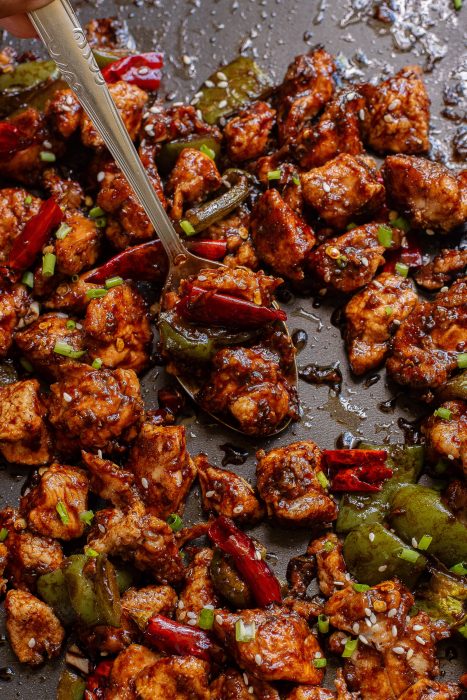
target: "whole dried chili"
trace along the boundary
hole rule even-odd
[[[114,276],[119,276],[125,279],[132,279],[136,281],[163,281],[168,271],[168,263],[166,255],[159,238],[145,243],[129,248],[114,256],[101,266],[86,275],[86,282],[101,283]]]
[[[386,466],[387,450],[370,450],[345,449],[341,450],[323,450],[323,456],[331,478],[331,491],[352,491],[375,492],[380,490],[384,481],[393,475],[393,470]]]
[[[187,247],[191,253],[210,260],[220,260],[224,258],[227,253],[227,242],[220,240],[207,240],[203,241],[196,241],[190,242]]]
[[[113,664],[113,660],[107,659],[99,663],[91,674],[87,678],[85,691],[83,700],[103,700],[109,683],[109,679]]]
[[[8,159],[12,157],[15,153],[28,147],[32,143],[32,139],[21,133],[17,126],[8,122],[0,122],[0,157]]]
[[[260,554],[252,539],[238,528],[231,519],[221,516],[211,523],[208,530],[208,535],[214,544],[225,553],[230,555],[234,565],[240,575],[248,585],[257,604],[261,607],[266,607],[274,603],[280,603],[282,599],[280,583]]]
[[[158,52],[150,52],[134,55],[130,55],[111,63],[101,71],[107,83],[112,83],[122,80],[146,90],[151,91],[155,91],[159,87],[162,75],[163,61],[163,54]]]
[[[27,222],[21,234],[15,238],[8,260],[8,265],[11,269],[19,271],[29,268],[34,262],[37,255],[42,249],[47,242],[51,233],[61,222],[63,218],[63,212],[53,197],[43,202],[37,214],[31,217]]]
[[[223,654],[220,648],[205,631],[172,620],[162,615],[157,614],[150,617],[144,632],[144,638],[146,643],[164,653],[186,656],[193,656],[208,661],[221,658]]]

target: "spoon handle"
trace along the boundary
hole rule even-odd
[[[187,256],[186,251],[165,210],[156,194],[112,98],[88,43],[84,32],[68,0],[55,0],[50,5],[29,14],[31,20],[48,51],[60,70],[63,77],[74,92],[112,155],[133,189],[160,239],[172,263],[179,255]]]

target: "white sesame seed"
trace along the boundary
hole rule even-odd
[[[338,581],[334,581],[334,586],[344,586],[344,582]]]
[[[160,113],[162,110],[161,106],[157,105],[153,105],[149,110],[150,113],[155,114]]]
[[[411,542],[413,547],[417,549],[418,543],[415,537],[412,537]]]
[[[372,625],[376,624],[377,619],[374,613],[371,613],[370,618],[371,623]]]
[[[204,84],[206,87],[211,88],[215,87],[215,83],[210,80],[206,80]]]
[[[218,104],[219,109],[224,109],[228,104],[227,100],[221,100]]]
[[[100,459],[102,459],[103,455],[102,450],[100,449],[98,449],[97,454]]]
[[[256,654],[254,658],[255,662],[257,665],[261,665],[262,661],[262,658],[260,654]]]
[[[314,653],[314,658],[321,658],[322,655],[320,651],[318,651]]]
[[[233,512],[234,514],[238,514],[242,513],[244,509],[243,505],[239,504],[233,508]]]
[[[145,75],[149,73],[149,69],[147,66],[143,66],[138,69],[138,74],[141,75]]]
[[[253,686],[249,686],[248,689],[248,693],[252,695],[254,692],[254,688]]]
[[[190,104],[193,106],[197,105],[200,99],[200,98],[195,97],[191,100]]]
[[[434,230],[430,229],[426,229],[425,231],[427,235],[432,236],[435,234]]]
[[[368,536],[371,543],[372,542],[373,542],[375,538],[375,534],[372,532],[370,532]]]
[[[210,604],[206,604],[205,606],[204,604],[204,608],[210,610],[214,610],[214,605]]]
[[[179,609],[183,609],[184,607],[184,602],[183,600],[179,600],[178,603],[178,607]]]
[[[389,114],[385,114],[383,118],[386,123],[392,123],[394,121],[393,117]]]
[[[447,286],[443,286],[440,290],[440,292],[446,292],[448,291],[448,287]]]
[[[143,477],[141,480],[141,484],[144,489],[147,489],[149,485],[147,478]]]
[[[414,650],[410,648],[407,652],[407,656],[406,654],[407,660],[410,660],[412,657],[414,653]]]
[[[200,109],[197,109],[196,112],[196,117],[200,120],[202,120],[203,119],[203,115]]]
[[[392,650],[395,654],[400,654],[398,655],[404,654],[405,651],[404,648],[399,646],[400,647],[393,647]]]
[[[220,81],[219,83],[218,81],[217,87],[224,89],[228,88],[228,82],[226,81]]]
[[[378,571],[380,572],[384,572],[387,568],[387,565],[382,565],[378,567]]]
[[[398,631],[396,626],[394,624],[391,629],[393,637],[397,637]]]
[[[370,266],[369,265],[369,262],[367,257],[363,257],[362,259],[361,257],[361,264],[366,267]]]
[[[222,625],[223,623],[223,619],[221,615],[216,615],[215,618],[215,620],[218,625]]]
[[[418,624],[414,624],[412,629],[417,632],[423,630],[423,626]]]
[[[100,171],[97,175],[97,178],[96,178],[98,182],[102,182],[103,181],[105,177],[105,173],[104,171]]]
[[[192,611],[188,611],[187,614],[188,618],[193,619],[197,618],[197,614],[196,613]]]
[[[395,99],[389,104],[388,109],[389,111],[393,111],[394,110],[400,105],[400,101],[399,99]]]
[[[450,460],[454,460],[454,455],[450,454],[448,454],[447,457]]]
[[[43,147],[47,149],[51,149],[52,147],[52,143],[48,140],[44,140],[43,143]]]
[[[216,76],[218,80],[223,81],[227,81],[228,79],[225,73],[218,71]]]
[[[151,124],[147,124],[146,126],[145,124],[144,131],[149,134],[153,136],[155,134],[153,125]]]
[[[83,328],[82,324],[81,324],[77,322],[76,325],[76,329],[81,330]]]
[[[398,326],[401,324],[401,320],[399,319],[395,319],[391,322],[395,325]]]
[[[72,96],[70,95],[69,94],[66,98],[66,104],[72,106],[74,101]]]
[[[193,626],[197,625],[197,619],[189,619],[188,621],[187,619],[187,624],[191,626]]]
[[[28,643],[28,647],[32,649],[36,645],[36,641],[34,637],[33,637],[29,639]]]
[[[372,609],[366,608],[364,610],[366,616],[369,617],[370,617],[372,613],[371,610]]]
[[[351,579],[351,577],[350,573],[346,573],[345,575],[345,579],[348,581],[352,580]]]
[[[248,684],[249,679],[247,674],[245,673],[243,673],[243,678],[245,685],[249,685]]]
[[[179,615],[179,617],[178,615],[179,620],[185,620],[186,616],[186,612],[184,611],[182,611]]]
[[[361,642],[367,645],[369,644],[368,640],[363,634],[359,634],[359,636],[358,637]]]
[[[213,490],[208,490],[205,495],[207,498],[211,498],[215,495],[215,491]]]
[[[329,193],[331,190],[330,185],[328,183],[324,182],[322,186],[322,189],[325,191],[323,192]]]
[[[259,561],[260,560],[262,559],[261,551],[257,550],[255,552],[254,558]]]
[[[397,613],[397,609],[395,608],[391,608],[388,612],[388,617],[390,618],[394,617]]]
[[[106,532],[105,527],[101,524],[99,522],[98,527],[98,528],[101,533],[105,533]]]
[[[193,58],[189,56],[185,54],[185,55],[182,56],[183,63],[186,65],[191,65]]]
[[[72,400],[72,396],[66,392],[63,393],[63,398],[65,402],[70,403]]]
[[[366,625],[370,628],[372,627],[372,623],[370,619],[367,617],[365,617],[365,621],[364,619]]]
[[[364,120],[365,118],[365,111],[363,108],[359,110],[359,116],[360,120]]]
[[[358,634],[359,632],[360,627],[358,622],[355,622],[352,627],[352,630],[354,634]]]
[[[420,636],[418,634],[415,638],[417,642],[424,646],[426,643],[426,641]]]

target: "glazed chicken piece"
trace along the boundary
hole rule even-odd
[[[467,481],[455,479],[450,482],[443,494],[442,500],[452,513],[462,522],[467,525]]]
[[[95,516],[92,529],[89,536],[88,545],[97,552],[119,557],[130,562],[138,569],[150,573],[158,584],[178,584],[184,579],[184,570],[181,558],[171,529],[166,523],[145,510],[141,504],[137,504],[126,513],[117,509],[108,509],[100,510]]]
[[[51,168],[44,171],[42,178],[42,184],[51,197],[52,195],[59,205],[69,209],[80,209],[85,203],[85,197],[83,189],[81,185],[78,181],[72,179],[68,179],[60,175],[57,170]]]
[[[159,426],[145,422],[131,448],[127,468],[133,473],[142,498],[150,512],[165,520],[173,513],[183,512],[184,503],[196,475],[196,468],[186,448],[186,435],[184,426]]]
[[[154,652],[139,644],[132,644],[119,654],[113,663],[109,680],[109,685],[106,691],[106,700],[135,700],[136,695],[135,690],[135,681],[139,674],[148,667],[152,665],[160,658],[160,654]]]
[[[361,119],[364,113],[365,100],[356,90],[345,90],[338,93],[327,105],[323,113],[316,124],[306,125],[299,134],[294,151],[300,166],[305,169],[318,167],[342,153],[357,155],[363,152],[363,146],[360,135],[361,125]]]
[[[446,233],[464,223],[467,218],[467,170],[456,175],[441,164],[413,156],[395,155],[386,158],[381,171],[385,184],[389,203],[401,213],[407,216],[413,227]]]
[[[166,193],[172,197],[171,217],[175,220],[181,220],[185,206],[199,203],[210,193],[220,188],[222,179],[213,159],[196,149],[185,148],[180,154],[171,172],[166,185]]]
[[[356,696],[349,692],[343,676],[342,669],[338,668],[336,672],[336,677],[334,681],[336,688],[336,692],[333,692],[324,688],[315,688],[303,686],[296,687],[290,694],[286,696],[285,700],[330,700],[335,698],[337,700],[352,700]]]
[[[337,518],[337,506],[320,483],[319,474],[324,477],[321,452],[317,445],[309,440],[274,449],[267,453],[263,449],[257,452],[257,464],[256,468],[257,486],[261,499],[265,502],[268,515],[276,520],[282,525],[307,526],[330,522]]]
[[[124,81],[119,81],[107,86],[112,98],[120,114],[132,140],[135,140],[139,132],[141,126],[143,111],[148,98],[147,93],[135,85],[132,85]],[[82,142],[85,146],[95,148],[102,148],[104,143],[101,137],[97,132],[89,117],[84,112],[81,121],[81,136]]]
[[[365,118],[363,122],[363,130],[365,143],[378,153],[418,154],[427,152],[429,147],[429,116],[430,101],[422,77],[422,69],[417,66],[406,66],[394,76],[377,85],[365,84],[360,89],[366,100]]]
[[[308,258],[309,274],[315,285],[347,293],[355,291],[367,284],[372,280],[378,269],[384,262],[384,254],[388,250],[378,241],[378,232],[381,226],[376,223],[369,223],[355,228],[338,237],[329,239],[311,252]],[[400,246],[401,238],[401,232],[397,229],[392,229],[393,250]]]
[[[85,27],[86,35],[90,46],[112,51],[114,49],[126,49],[131,51],[132,47],[133,39],[129,33],[128,27],[126,21],[114,16],[112,17],[95,18],[89,21]]]
[[[275,120],[276,111],[270,107],[267,103],[258,101],[239,111],[238,115],[228,121],[223,130],[223,135],[228,156],[235,164],[258,158],[265,152]]]
[[[351,585],[352,581],[350,576],[347,572],[346,564],[342,552],[342,543],[335,533],[330,532],[325,535],[315,540],[311,541],[307,549],[306,557],[314,557],[316,562],[317,576],[319,587],[324,596],[329,597],[336,593]]]
[[[195,459],[201,491],[203,509],[208,512],[226,516],[242,523],[246,522],[251,523],[256,522],[264,516],[264,510],[256,496],[254,490],[248,482],[235,472],[214,467],[209,464],[206,455],[200,454]]]
[[[101,288],[101,285],[86,282],[86,273],[75,281],[69,280],[62,283],[50,293],[48,297],[40,301],[45,309],[80,315],[84,314],[87,307],[91,300],[86,294],[88,290],[92,289]]]
[[[7,578],[3,578],[7,564],[8,551],[6,546],[4,543],[0,543],[0,599],[6,593],[8,580]]]
[[[15,285],[11,287],[6,287],[0,286],[0,358],[6,357],[13,341],[13,335],[15,330],[24,320],[30,310],[31,300],[25,286],[21,285]]]
[[[78,129],[81,123],[83,112],[82,108],[77,98],[72,90],[67,88],[56,91],[45,107],[45,113],[48,125],[57,136],[65,140],[70,138]]]
[[[17,382],[0,387],[0,452],[7,461],[12,463],[29,465],[46,464],[50,459],[50,444],[49,433],[45,422],[46,410],[40,391],[40,386],[38,380],[32,379]]]
[[[462,400],[444,402],[440,408],[448,412],[449,418],[443,418],[438,415],[432,415],[426,420],[422,426],[422,432],[425,436],[429,450],[435,458],[446,458],[450,460],[456,460],[462,464],[464,473],[467,475],[467,403]]]
[[[307,121],[312,119],[332,97],[335,87],[333,76],[335,66],[333,58],[323,48],[318,48],[307,54],[300,55],[289,65],[278,95],[278,126],[280,143],[294,143],[300,130]]]
[[[83,365],[75,365],[68,369],[64,377],[50,387],[50,414],[49,418],[58,438],[57,442],[64,451],[76,452],[78,448],[93,450],[101,449],[107,452],[117,451],[134,438],[141,420],[143,409],[139,383],[136,374],[131,370],[118,369],[114,371],[103,369],[95,370]]]
[[[321,652],[317,639],[311,632],[305,620],[295,613],[279,607],[271,607],[266,610],[254,609],[243,610],[237,613],[219,612],[216,616],[214,624],[214,632],[231,653],[242,670],[263,681],[287,681],[312,685],[320,685],[324,673],[313,665],[313,661]],[[247,626],[255,623],[256,637],[249,642],[237,642],[235,630],[239,619]]]
[[[79,537],[84,533],[85,525],[80,519],[80,514],[88,510],[88,497],[89,483],[86,473],[81,469],[71,466],[63,466],[55,462],[41,474],[39,483],[23,496],[20,503],[20,511],[27,521],[28,525],[32,531],[44,536],[65,540],[69,540]]]
[[[54,249],[57,260],[57,271],[68,276],[76,275],[93,266],[98,258],[101,246],[101,233],[94,220],[90,219],[78,210],[66,210],[64,216],[64,223],[71,228],[65,238],[54,240]]]
[[[457,277],[461,277],[467,275],[467,248],[463,249],[444,249],[430,262],[424,265],[417,270],[414,276],[417,284],[425,289],[432,291],[441,289],[444,285],[450,285]]]
[[[42,203],[39,198],[31,195],[24,189],[18,188],[5,188],[0,190],[0,264],[7,262],[14,239],[21,234],[27,221],[33,216],[37,214]]]
[[[120,368],[133,370],[137,373],[141,372],[148,364],[152,336],[147,305],[140,293],[132,286],[128,284],[121,284],[109,290],[105,296],[91,300],[87,308],[83,326],[86,337],[86,342],[90,363],[98,357],[102,360],[103,366],[112,369]]]
[[[200,136],[209,135],[217,140],[221,140],[221,135],[217,127],[209,125],[200,118],[195,107],[191,105],[176,105],[165,107],[156,103],[145,116],[143,124],[144,139],[160,144],[181,139],[186,140],[188,136],[195,135]]]
[[[39,665],[47,659],[52,659],[58,657],[65,636],[65,632],[60,622],[50,607],[28,592],[17,590],[10,590],[7,594],[5,602],[6,624],[6,629],[11,647],[17,657],[21,663],[27,663],[33,666]]]
[[[89,472],[90,484],[91,491],[103,499],[109,501],[117,508],[124,508],[133,506],[140,498],[135,483],[135,477],[133,472],[96,455],[82,450],[82,459],[84,464]]]
[[[206,290],[210,290],[240,298],[254,303],[259,305],[270,306],[273,300],[273,293],[280,284],[282,282],[276,278],[265,275],[263,271],[255,273],[250,270],[239,268],[229,269],[221,267],[214,269],[203,269],[201,274],[196,280],[196,285]],[[187,285],[192,283],[183,280],[181,284],[180,291],[183,293]]]
[[[326,226],[339,229],[344,229],[348,223],[368,219],[383,206],[385,197],[384,187],[378,178],[378,174],[374,163],[369,158],[349,155],[345,153],[327,162],[321,168],[315,168],[300,176],[304,201]]]
[[[393,340],[392,353],[386,365],[389,374],[400,384],[420,389],[424,389],[441,387],[457,368],[457,355],[465,350],[467,346],[467,280],[458,280],[445,292],[440,292],[433,302],[419,302],[406,320],[402,323]]]
[[[251,234],[258,258],[269,266],[276,274],[298,282],[304,278],[303,264],[315,243],[315,237],[311,228],[299,215],[295,213],[283,199],[277,190],[269,189],[261,195],[253,210],[251,218]]]
[[[136,697],[140,700],[153,700],[157,698],[165,698],[173,700],[210,700],[208,673],[208,664],[194,657],[189,656],[179,657],[178,655],[165,658],[161,658],[152,665],[145,668],[137,677],[135,683]]]
[[[398,700],[455,700],[461,695],[461,690],[457,684],[451,683],[441,683],[437,681],[427,679],[423,679],[418,681],[407,689],[402,695],[400,695]]]
[[[390,339],[399,326],[411,313],[417,302],[417,297],[412,280],[390,272],[383,272],[363,289],[355,294],[345,307],[345,318],[346,322],[345,337],[350,366],[354,374],[361,375],[380,366],[387,356],[389,352]]]
[[[210,689],[211,693],[210,700],[281,700],[278,692],[268,683],[261,681],[250,675],[242,674],[237,669],[228,669],[223,673],[211,684]]]
[[[195,554],[186,571],[186,581],[185,586],[180,594],[176,615],[177,620],[186,624],[195,625],[198,623],[198,618],[199,614],[203,608],[208,607],[213,609],[219,607],[221,603],[213,585],[210,573],[210,567],[213,556],[213,551],[208,548],[203,548]]]
[[[62,314],[48,313],[41,316],[23,330],[17,332],[15,336],[15,343],[20,352],[32,365],[36,371],[49,380],[58,379],[64,371],[76,365],[78,361],[54,352],[54,349],[57,343],[66,343],[74,352],[81,352],[85,350],[85,336],[81,324],[75,325],[72,329],[67,325],[70,320]]]

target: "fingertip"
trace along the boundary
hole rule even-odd
[[[4,29],[13,35],[19,38],[36,38],[37,34],[32,24],[27,16],[22,14],[0,19],[0,27]]]

